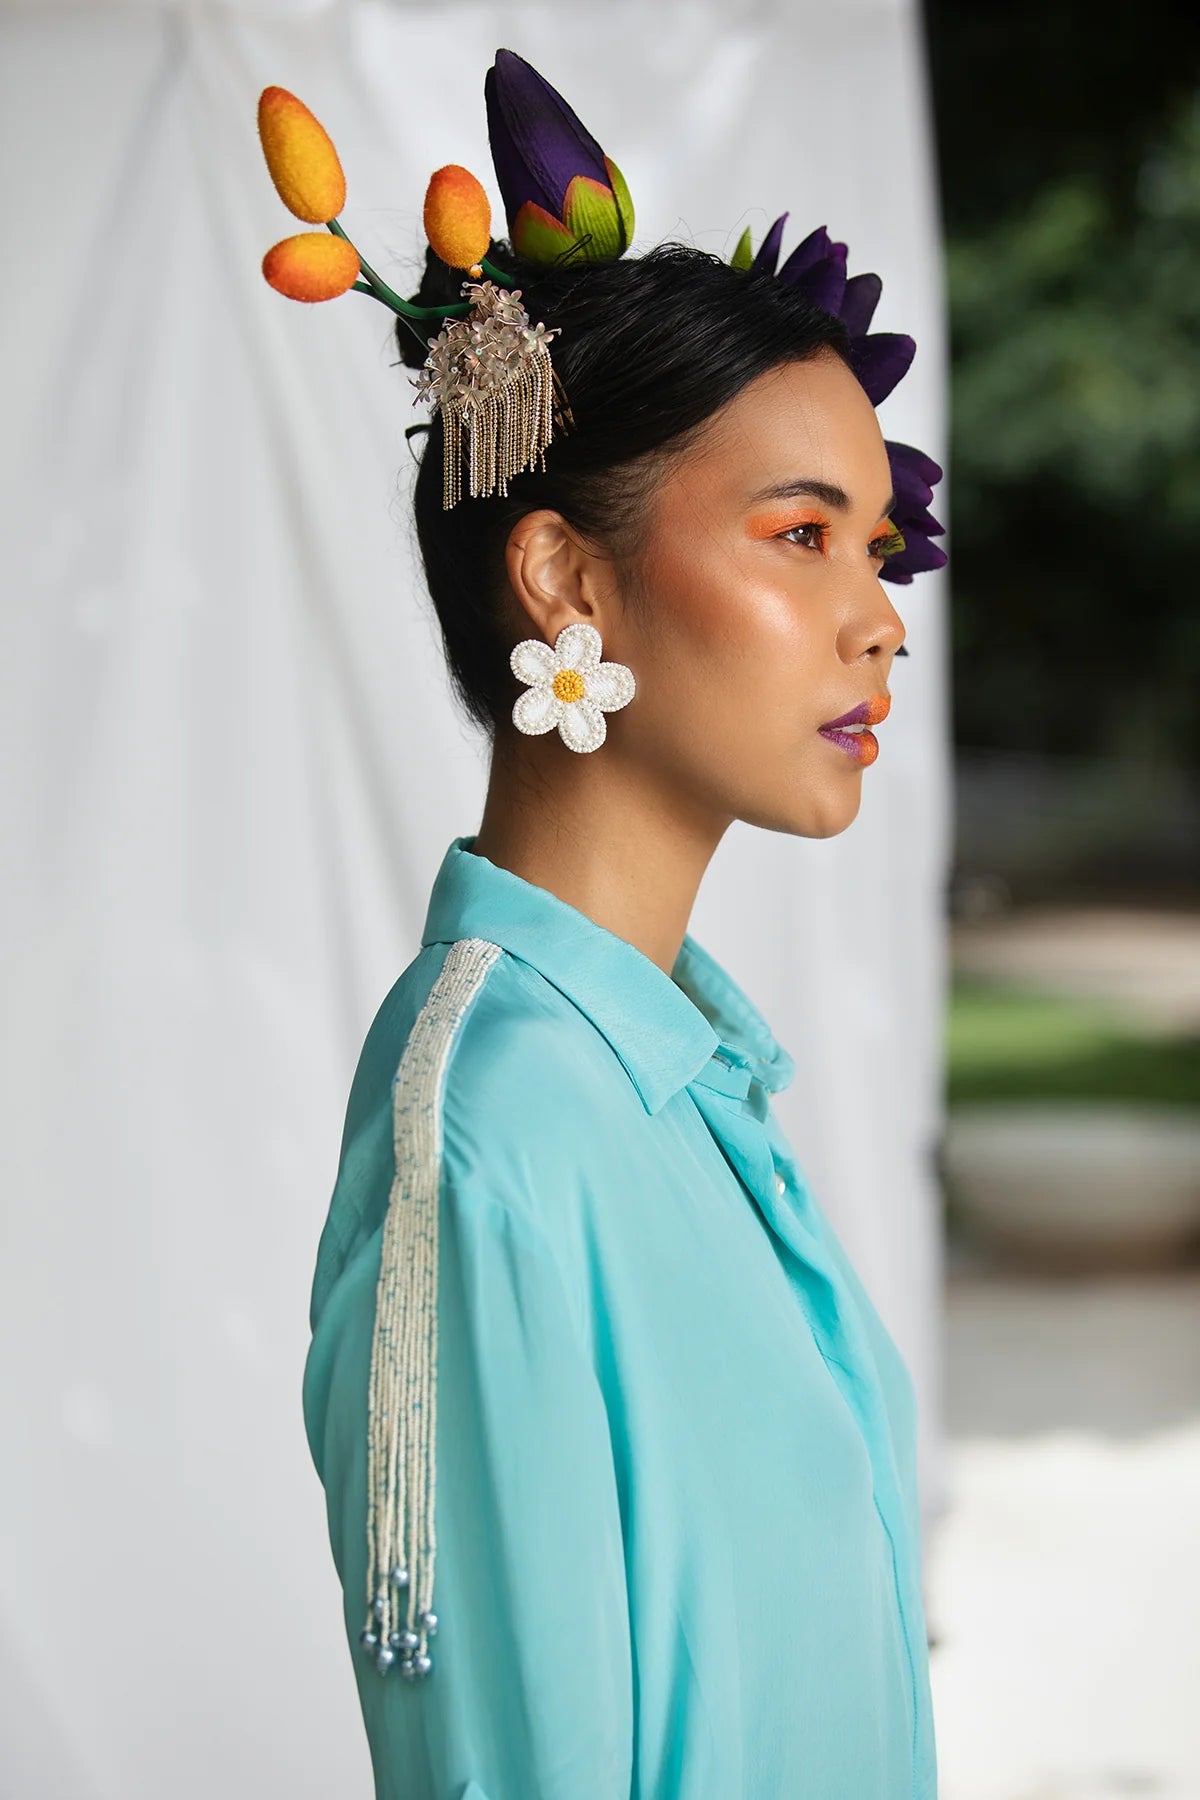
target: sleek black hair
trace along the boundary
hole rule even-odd
[[[552,508],[621,566],[633,560],[655,476],[693,441],[710,417],[756,377],[784,363],[807,360],[828,349],[849,360],[849,334],[839,321],[772,276],[736,270],[714,254],[680,244],[663,244],[643,256],[599,264],[529,265],[501,241],[487,254],[511,279],[533,322],[562,329],[549,345],[554,368],[565,389],[573,422],[565,432],[556,426],[544,468],[510,479],[508,496],[465,496],[448,511],[442,504],[442,418],[433,415],[413,492],[417,533],[428,586],[438,618],[452,685],[469,717],[492,735],[509,720],[516,691],[507,658],[522,634],[504,567],[504,546],[515,523],[529,510]],[[429,251],[416,305],[442,304],[460,299],[462,277]],[[428,345],[398,316],[395,331],[403,363],[420,368]]]

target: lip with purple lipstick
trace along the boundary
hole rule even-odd
[[[886,694],[872,696],[850,711],[820,727],[819,733],[852,757],[860,767],[867,767],[875,761],[879,752],[879,741],[868,727],[882,723],[891,711],[891,696]]]

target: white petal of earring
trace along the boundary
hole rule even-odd
[[[593,625],[576,621],[560,630],[552,649],[539,639],[526,639],[516,645],[510,656],[511,671],[527,687],[514,704],[512,718],[518,729],[529,735],[541,735],[557,727],[563,742],[580,754],[595,750],[605,741],[607,730],[604,714],[625,707],[635,694],[635,679],[625,664],[601,661],[602,638]]]

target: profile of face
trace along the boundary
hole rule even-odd
[[[605,777],[629,782],[720,832],[733,819],[794,835],[822,838],[844,831],[858,813],[865,772],[880,751],[872,734],[822,733],[821,728],[868,703],[868,726],[886,718],[890,667],[906,631],[879,578],[893,501],[887,454],[872,403],[842,359],[829,350],[810,360],[783,364],[755,379],[707,422],[698,440],[659,477],[651,497],[635,568],[622,571],[562,535],[556,515],[528,515],[509,540],[508,563],[515,591],[551,643],[563,624],[585,617],[601,631],[604,660],[626,663],[638,684],[631,704],[608,716],[606,742],[584,761],[606,760]]]

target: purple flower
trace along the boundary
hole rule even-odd
[[[879,275],[869,272],[847,278],[847,245],[831,240],[825,226],[812,231],[778,267],[787,212],[773,223],[756,255],[752,256],[749,230],[744,233],[732,259],[733,266],[755,274],[768,274],[797,289],[812,305],[842,320],[850,336],[850,364],[874,407],[881,404],[907,372],[915,355],[915,340],[904,334],[870,332],[870,327],[883,287]],[[880,572],[885,580],[910,583],[915,573],[944,566],[947,554],[929,540],[945,530],[928,509],[942,471],[935,461],[913,447],[885,441],[897,502],[891,518],[905,540],[905,549],[889,557]]]
[[[932,536],[944,534],[944,528],[929,510],[934,488],[944,472],[933,459],[914,447],[885,439],[896,504],[890,516],[905,541],[905,549],[887,558],[881,570],[881,578],[900,583],[911,583],[914,574],[943,567],[947,561],[946,551],[930,541]]]
[[[549,264],[560,260],[615,261],[628,248],[634,225],[633,206],[623,176],[560,94],[527,62],[513,51],[499,49],[485,80],[485,99],[492,158],[505,207],[511,245],[518,254],[534,263]]]

